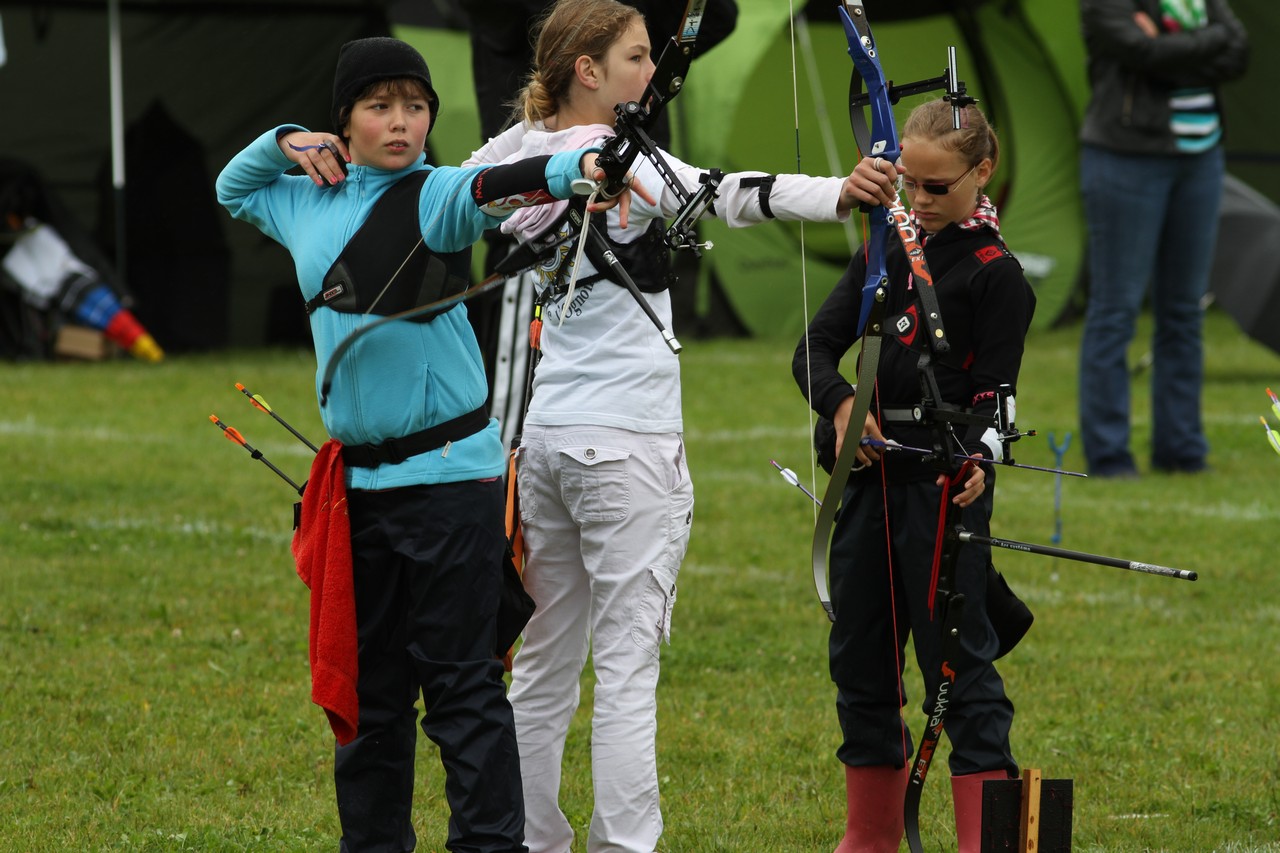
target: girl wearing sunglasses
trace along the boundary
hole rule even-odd
[[[861,467],[849,479],[831,546],[830,573],[835,620],[829,639],[829,668],[837,689],[837,714],[844,738],[836,754],[844,765],[848,811],[846,831],[836,851],[896,851],[904,831],[903,806],[913,742],[900,710],[909,699],[902,678],[907,637],[914,634],[916,658],[926,684],[920,697],[928,714],[941,679],[940,628],[931,618],[930,582],[940,503],[946,478],[916,454],[880,452],[867,445],[856,454]],[[863,201],[875,205],[895,203],[899,177],[922,243],[952,351],[933,366],[943,404],[995,419],[998,388],[1016,384],[1035,299],[1020,266],[1001,239],[996,208],[983,192],[999,161],[998,138],[976,106],[962,109],[962,129],[954,130],[952,106],[939,99],[916,107],[903,127],[901,161],[866,158],[857,165],[852,178]],[[794,357],[792,373],[823,421],[818,429],[836,444],[866,436],[914,447],[931,447],[929,430],[909,420],[909,410],[922,399],[917,366],[926,335],[919,332],[917,290],[901,242],[891,236],[886,260],[890,283],[885,319],[897,332],[883,341],[871,409],[864,424],[849,424],[856,389],[839,371],[840,359],[853,345],[867,263],[861,251],[815,316]],[[956,683],[945,720],[960,853],[979,850],[982,782],[1018,774],[1008,738],[1014,712],[993,662],[1000,655],[995,625],[983,606],[988,581],[1002,583],[990,567],[989,547],[965,544],[956,565],[956,586],[970,604],[964,612]],[[962,522],[971,532],[988,535],[995,475],[991,465],[975,465],[951,500],[961,508]],[[956,426],[956,435],[968,455],[999,461],[1002,449],[991,426]],[[819,447],[820,460],[834,449]]]

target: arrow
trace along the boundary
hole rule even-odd
[[[990,537],[975,534],[957,526],[954,533],[961,542],[971,542],[1004,549],[1055,557],[1060,557],[1073,560],[1185,580],[1194,581],[1198,579],[1197,572],[1082,552],[1013,540]],[[775,460],[769,460],[786,481],[797,487],[820,507],[822,503],[801,484],[796,474],[789,469],[781,467]],[[1271,442],[1276,443],[1280,438],[1273,437]],[[893,444],[886,449],[896,449]],[[1280,452],[1279,444],[1276,452]]]
[[[1011,540],[983,536],[961,529],[956,533],[961,542],[972,542],[1000,548],[1063,558],[1174,578],[1191,581],[1198,580],[1198,574],[1194,571],[1172,568],[1140,562],[1121,559]]]
[[[294,489],[299,495],[303,495],[304,487],[297,484],[282,471],[272,463],[258,450],[249,444],[238,430],[225,424],[215,414],[211,414],[208,419],[222,430],[227,439],[243,447],[253,458],[261,461]]]
[[[1083,478],[1087,478],[1088,474],[1063,470],[1056,468],[1043,467],[1011,462],[999,462],[979,456],[971,456],[963,454],[953,454],[954,459],[980,464],[987,463],[1057,474]],[[902,445],[891,440],[887,442],[865,436],[860,443],[865,446],[870,446],[882,451],[904,451],[927,455],[932,455],[934,451],[926,449]],[[1022,435],[1035,436],[1034,431]]]
[[[802,484],[795,472],[788,468],[784,468],[771,458],[770,463],[788,483],[798,488],[807,496],[812,500],[815,505],[821,507],[821,501]]]
[[[255,408],[268,414],[314,452],[319,452],[319,448],[310,441],[277,414],[262,396],[249,392],[243,384],[236,382],[235,387],[250,399]]]

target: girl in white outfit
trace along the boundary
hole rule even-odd
[[[668,638],[679,567],[686,551],[695,503],[683,444],[679,361],[630,292],[599,273],[585,256],[574,271],[575,237],[536,270],[544,310],[541,349],[518,457],[518,481],[527,558],[523,580],[538,605],[514,661],[510,699],[514,708],[526,807],[526,841],[531,853],[568,853],[574,832],[558,804],[564,743],[579,700],[579,677],[591,651],[596,679],[591,741],[594,808],[587,845],[588,853],[653,853],[662,832],[655,741],[660,642]],[[634,8],[612,0],[559,0],[543,21],[535,50],[535,68],[521,98],[523,120],[473,154],[467,165],[498,162],[602,143],[613,134],[615,104],[641,100],[654,69],[643,18]],[[618,209],[592,221],[611,241],[664,326],[671,326],[670,254],[655,236],[679,209],[681,200],[642,157],[631,168],[657,204],[633,195],[629,211]],[[782,174],[758,187],[751,179],[770,176],[756,172],[725,175],[712,213],[735,227],[769,220],[843,221],[856,201],[845,179]],[[542,232],[556,219],[549,204],[538,215],[522,217],[503,228],[525,238]],[[663,154],[690,194],[697,192],[703,171]]]

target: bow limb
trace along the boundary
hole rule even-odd
[[[862,432],[875,392],[875,383],[883,340],[881,326],[887,293],[887,277],[882,275],[874,281],[870,275],[863,293],[863,304],[872,303],[866,308],[867,323],[858,364],[858,374],[854,400],[843,443],[837,456],[816,518],[811,550],[813,579],[819,600],[832,623],[836,618],[830,599],[828,576],[830,541],[835,521],[860,443]]]
[[[956,589],[956,568],[962,539],[961,508],[950,500],[954,490],[962,487],[974,463],[966,461],[946,481],[941,492],[929,601],[931,619],[939,628],[941,639],[939,648],[941,661],[934,703],[908,774],[908,781],[904,802],[904,827],[909,850],[913,853],[924,853],[919,824],[920,807],[924,784],[943,732],[947,712],[955,693],[958,661],[961,651],[961,629],[965,607],[965,596]]]

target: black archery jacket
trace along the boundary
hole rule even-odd
[[[994,418],[997,406],[996,390],[1003,384],[1016,389],[1026,335],[1033,317],[1035,297],[1020,265],[991,230],[970,231],[953,224],[926,240],[924,247],[951,352],[934,362],[934,372],[943,403]],[[816,413],[829,420],[854,387],[840,371],[840,361],[854,345],[866,268],[865,254],[860,250],[814,317],[793,356],[793,375]],[[908,409],[923,399],[918,366],[926,334],[919,320],[919,301],[908,261],[897,237],[891,235],[886,263],[891,288],[885,308],[886,329],[877,374],[878,399],[873,401],[872,414],[887,409]],[[885,455],[885,473],[893,482],[936,478],[937,470],[922,462],[918,455],[902,453]],[[930,448],[932,438],[926,426],[881,420],[884,436],[909,446]],[[969,426],[955,430],[967,453],[992,458],[992,452],[981,440],[986,426]]]

